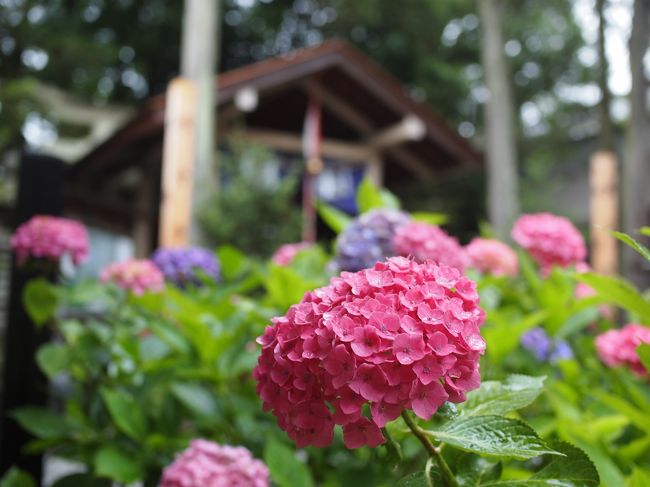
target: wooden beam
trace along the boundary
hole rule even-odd
[[[302,154],[302,137],[294,133],[259,129],[250,129],[246,130],[234,130],[227,132],[222,132],[223,137],[259,143],[273,148],[299,154]],[[371,153],[369,149],[366,145],[342,142],[330,139],[324,139],[322,143],[322,151],[324,156],[336,159],[341,159],[352,164],[365,164]]]
[[[319,97],[324,106],[343,119],[359,132],[363,137],[371,137],[374,133],[376,129],[367,117],[349,105],[349,103],[339,96],[327,89],[321,84],[311,79],[310,81],[303,83],[303,87],[309,95]],[[417,177],[426,180],[431,180],[434,176],[434,171],[419,159],[403,148],[399,147],[390,147],[386,151],[395,158],[407,169]]]
[[[377,149],[384,149],[399,145],[405,142],[419,140],[425,135],[425,128],[421,119],[414,115],[409,115],[399,122],[381,130],[370,137],[366,143]]]

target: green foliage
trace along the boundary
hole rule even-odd
[[[340,233],[351,223],[352,219],[349,215],[331,206],[321,202],[319,202],[316,207],[319,215],[323,220],[336,234]]]
[[[94,461],[95,473],[101,477],[106,477],[115,481],[123,483],[130,483],[138,480],[142,478],[142,472],[139,465],[128,452],[124,452],[117,447],[112,445],[105,445],[95,454]]]
[[[275,182],[264,177],[266,164],[273,162],[279,163],[272,154],[261,147],[237,145],[233,145],[233,151],[231,155],[221,154],[220,161],[223,184],[219,191],[205,202],[199,213],[199,219],[206,234],[215,244],[227,244],[235,247],[248,255],[268,257],[283,243],[299,241],[301,224],[300,210],[294,203],[298,181],[296,172],[301,166],[297,165],[289,175]]]
[[[270,471],[272,479],[280,487],[313,487],[314,484],[310,473],[305,464],[298,461],[293,451],[285,445],[279,442],[271,440],[267,442],[264,451],[264,460]]]
[[[39,278],[31,280],[25,287],[23,293],[23,304],[31,319],[38,325],[42,325],[47,321],[52,318],[58,307],[58,297],[57,288],[44,279]]]
[[[467,394],[467,401],[462,404],[460,408],[461,414],[465,416],[501,415],[521,409],[531,404],[543,391],[545,377],[532,377],[520,375],[511,375],[504,381],[484,381],[478,389]]]
[[[15,467],[11,467],[0,479],[0,487],[36,487],[36,483],[31,476],[27,473]]]
[[[388,208],[399,209],[401,205],[396,196],[386,189],[379,188],[373,184],[372,180],[368,177],[364,177],[359,186],[356,198],[359,213],[364,213],[376,208]]]

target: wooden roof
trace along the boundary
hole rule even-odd
[[[418,116],[425,124],[426,134],[422,140],[402,144],[400,148],[436,170],[462,165],[479,165],[483,158],[466,140],[461,137],[427,104],[414,101],[400,82],[351,45],[333,39],[315,47],[298,50],[220,74],[217,79],[219,107],[232,102],[236,93],[244,87],[257,88],[262,102],[267,92],[279,93],[285,88],[287,99],[296,98],[296,87],[308,80],[313,80],[347,104],[352,112],[363,115],[373,129],[380,130],[411,114]],[[130,166],[141,150],[151,150],[151,143],[161,145],[164,124],[165,94],[150,97],[132,119],[112,136],[70,167],[70,178],[79,182],[87,175],[114,171]],[[304,114],[291,123],[301,125]],[[278,124],[284,118],[274,111]],[[265,113],[259,113],[256,118],[263,119]],[[254,120],[256,116],[254,111],[250,116]],[[324,124],[325,136],[329,136]]]

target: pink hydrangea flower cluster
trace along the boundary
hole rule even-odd
[[[175,461],[164,469],[159,487],[269,487],[269,472],[267,468],[261,461],[254,458],[249,450],[243,447],[235,447],[224,445],[201,439],[197,439],[192,441],[189,447],[177,457]]]
[[[455,238],[437,226],[422,222],[412,221],[397,228],[393,241],[396,253],[401,256],[412,257],[419,262],[431,260],[441,265],[452,267],[464,272],[468,263],[467,257],[464,250]]]
[[[313,245],[309,242],[301,242],[297,243],[292,243],[281,245],[275,252],[271,258],[271,261],[275,264],[279,266],[287,266],[291,264],[298,253],[309,248]]]
[[[518,272],[518,259],[516,253],[506,244],[500,241],[493,239],[475,238],[464,248],[469,261],[469,267],[472,267],[484,273],[488,273],[497,276],[516,276]]]
[[[607,366],[612,367],[623,365],[627,366],[636,374],[640,376],[650,375],[650,371],[646,370],[637,354],[636,349],[641,343],[646,343],[650,344],[650,328],[634,323],[629,323],[621,328],[610,330],[596,337],[595,344],[599,355],[601,359]]]
[[[285,316],[274,318],[258,341],[263,347],[254,375],[266,411],[273,410],[280,426],[299,447],[311,445],[323,447],[332,443],[334,425],[342,425],[345,445],[349,448],[379,445],[385,441],[380,428],[400,415],[403,409],[411,409],[422,419],[429,419],[445,401],[463,402],[467,392],[480,386],[479,358],[485,349],[485,342],[478,331],[486,316],[480,306],[475,282],[464,276],[456,269],[427,262],[420,264],[403,257],[393,257],[370,268],[353,273],[345,272],[331,280],[329,285],[305,294],[301,302],[291,307]],[[369,404],[370,418],[363,415],[364,404]]]
[[[148,259],[129,259],[122,262],[110,264],[102,270],[100,278],[102,282],[112,282],[123,289],[131,291],[136,295],[141,295],[147,292],[158,292],[162,290],[164,286],[164,275],[152,261]]]
[[[65,254],[70,255],[74,264],[78,265],[85,260],[88,254],[88,238],[85,226],[76,221],[59,217],[39,215],[33,217],[28,221],[19,226],[11,238],[11,246],[17,257],[18,264],[22,265],[31,258],[48,260],[57,262]]]
[[[513,239],[523,248],[527,250],[544,271],[548,271],[553,266],[567,267],[585,261],[587,251],[583,237],[577,229],[567,218],[547,213],[521,215],[516,222],[511,233]]]

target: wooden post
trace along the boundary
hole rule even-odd
[[[616,275],[618,262],[617,240],[608,232],[618,229],[618,166],[616,155],[610,151],[598,151],[593,154],[590,163],[591,209],[590,233],[591,239],[591,263],[594,271],[608,275]]]
[[[38,347],[49,339],[49,333],[44,329],[38,329],[27,314],[22,301],[23,290],[28,281],[34,277],[45,277],[53,280],[53,276],[43,276],[17,268],[12,258],[8,312],[5,336],[2,400],[0,406],[0,475],[13,465],[15,465],[31,473],[40,485],[42,466],[42,456],[24,454],[23,447],[34,438],[23,430],[9,415],[12,410],[26,405],[43,406],[47,405],[47,381],[35,362],[35,353]],[[60,215],[63,210],[63,190],[65,165],[61,160],[47,156],[23,155],[20,162],[18,194],[14,222],[16,227],[38,214]]]
[[[176,78],[168,85],[165,118],[165,130],[163,148],[163,160],[159,233],[159,247],[183,247],[189,244],[190,238],[192,211],[192,195],[194,151],[194,110],[197,94],[194,81],[184,78]]]

